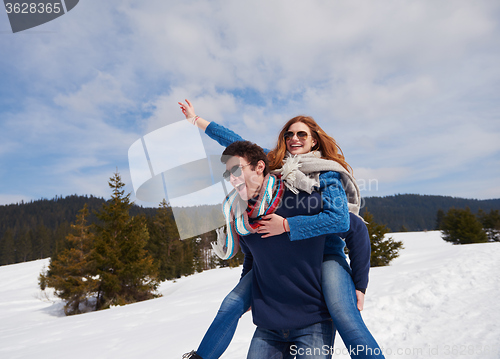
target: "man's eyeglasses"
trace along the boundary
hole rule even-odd
[[[284,137],[285,141],[287,141],[293,138],[295,134],[301,140],[306,140],[309,135],[307,132],[303,131],[294,132],[290,131],[288,131],[284,133]]]
[[[226,181],[230,181],[230,178],[231,174],[235,177],[240,177],[242,174],[242,168],[247,166],[251,164],[247,164],[245,165],[236,165],[231,168],[232,169],[227,170],[223,173],[223,177]]]

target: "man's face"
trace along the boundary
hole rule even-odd
[[[239,194],[243,200],[248,200],[256,195],[256,191],[260,188],[263,179],[257,171],[257,168],[252,169],[252,167],[246,159],[245,157],[233,156],[226,163],[226,171],[230,174],[229,181]]]

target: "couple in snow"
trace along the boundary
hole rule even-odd
[[[187,120],[225,147],[221,160],[227,166],[223,176],[235,189],[224,199],[223,210],[226,221],[226,233],[221,229],[217,231],[218,237],[213,249],[221,259],[230,259],[240,248],[245,255],[241,279],[235,288],[226,296],[215,318],[196,351],[185,354],[182,358],[203,359],[218,359],[227,348],[233,336],[240,317],[251,308],[253,320],[257,327],[251,342],[248,354],[248,359],[293,358],[323,359],[331,357],[335,333],[337,330],[353,358],[383,358],[382,352],[361,318],[370,264],[370,242],[366,226],[359,216],[360,194],[351,169],[334,139],[325,133],[311,117],[298,116],[288,121],[279,134],[276,147],[271,151],[263,149],[222,126],[197,116],[191,102],[179,103]],[[344,248],[349,248],[350,266],[346,260]]]

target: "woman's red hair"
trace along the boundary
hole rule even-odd
[[[335,161],[342,165],[348,172],[352,174],[352,168],[345,160],[345,158],[341,149],[333,138],[324,132],[312,117],[306,116],[296,116],[288,121],[283,127],[279,135],[276,147],[271,151],[269,152],[268,157],[271,171],[282,167],[282,163],[287,151],[284,134],[293,123],[301,122],[308,126],[313,136],[317,143],[312,149],[312,151],[316,150],[320,151],[322,155],[321,158]]]

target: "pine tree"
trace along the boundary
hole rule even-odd
[[[186,275],[190,275],[195,273],[195,255],[197,248],[196,238],[189,238],[182,241],[182,247],[180,261],[180,271],[178,274]]]
[[[12,228],[8,228],[5,232],[1,240],[0,244],[0,265],[3,265],[15,263],[15,251],[14,236]]]
[[[479,210],[477,216],[483,227],[483,228],[487,235],[489,241],[500,241],[500,214],[499,210],[491,210],[488,214],[482,210]]]
[[[451,208],[446,214],[443,219],[442,226],[444,240],[457,244],[465,244],[487,242],[487,238],[486,233],[482,230],[482,225],[477,218],[467,206],[466,209],[459,209]]]
[[[437,212],[436,219],[436,229],[441,230],[443,225],[443,220],[445,216],[445,212],[441,209],[440,208]]]
[[[94,264],[91,259],[94,241],[94,236],[87,222],[89,214],[87,204],[77,215],[76,223],[71,226],[72,233],[68,234],[66,238],[66,249],[63,250],[56,259],[52,258],[47,273],[40,274],[39,283],[42,290],[46,287],[50,287],[54,288],[57,296],[66,301],[65,308],[66,315],[78,314],[90,307],[89,300],[92,300],[97,288],[97,282],[94,277],[95,271]],[[85,304],[85,308],[81,308],[81,304]]]
[[[56,229],[53,236],[53,243],[54,247],[51,256],[52,260],[58,257],[59,253],[68,248],[66,238],[67,234],[71,232],[71,224],[67,221],[63,221]]]
[[[163,199],[155,216],[149,222],[148,230],[150,234],[150,238],[146,247],[148,251],[153,257],[155,262],[159,269],[159,280],[162,281],[176,278],[176,269],[179,265],[179,252],[182,246],[174,219],[171,206]]]
[[[32,241],[33,247],[33,257],[36,259],[42,259],[50,256],[51,249],[50,246],[50,242],[51,232],[45,225],[41,224],[36,227],[33,237]]]
[[[198,247],[200,262],[201,270],[206,270],[216,268],[220,261],[219,257],[213,251],[211,243],[217,241],[217,235],[215,229],[206,233],[200,235],[200,239],[201,239],[198,243]]]
[[[404,225],[402,225],[399,230],[399,232],[408,232],[408,228]]]
[[[32,253],[32,230],[27,227],[29,226],[25,226],[21,231],[18,236],[18,240],[15,245],[16,249],[16,262],[25,262],[31,259]]]
[[[197,229],[197,225],[193,217],[195,213],[194,208],[177,208],[175,214],[175,222],[179,232],[183,239],[190,238],[198,235]]]
[[[390,231],[385,225],[377,224],[373,219],[373,215],[366,210],[363,217],[367,224],[368,231],[370,236],[371,246],[371,254],[370,263],[371,267],[384,266],[388,265],[395,258],[399,257],[399,251],[404,248],[402,242],[393,240],[392,237],[385,237],[385,234]]]
[[[97,309],[103,309],[113,305],[121,305],[144,300],[156,297],[155,292],[159,284],[157,279],[158,271],[151,256],[147,252],[145,247],[149,238],[145,215],[130,217],[129,212],[132,205],[130,201],[130,194],[125,195],[123,189],[124,185],[119,174],[115,173],[110,179],[108,184],[112,190],[111,198],[96,215],[101,222],[96,227],[96,236],[94,258],[97,268],[97,274],[99,278],[99,284],[97,302]]]

